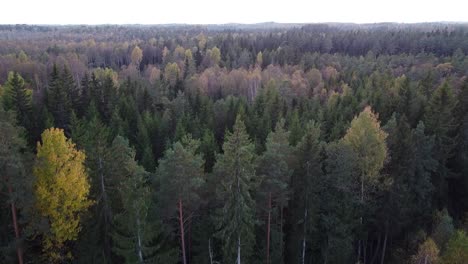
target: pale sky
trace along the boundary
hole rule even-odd
[[[3,0],[0,4],[0,24],[161,24],[174,23],[207,24],[277,22],[290,23],[337,22],[371,23],[380,22],[401,22],[406,23],[444,21],[468,22],[468,0],[330,0],[273,0],[267,1],[243,0],[129,0]]]

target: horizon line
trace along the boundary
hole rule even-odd
[[[212,26],[235,25],[257,25],[268,24],[291,25],[298,25],[341,24],[367,25],[384,24],[404,24],[408,25],[415,24],[468,24],[468,20],[466,21],[435,21],[413,22],[382,21],[378,22],[335,22],[331,21],[325,22],[281,22],[269,21],[249,23],[238,22],[216,23],[183,23],[179,22],[163,23],[62,23],[64,24],[58,23],[1,23],[0,21],[0,26],[26,25],[29,26]]]

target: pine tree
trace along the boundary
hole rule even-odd
[[[214,168],[214,172],[221,181],[217,189],[217,194],[223,205],[219,212],[220,216],[218,230],[218,236],[223,242],[223,250],[224,262],[229,263],[235,262],[241,264],[241,256],[248,264],[251,255],[254,241],[253,233],[255,222],[255,204],[252,197],[254,176],[255,176],[254,161],[255,157],[253,144],[249,140],[244,123],[238,115],[232,132],[228,132],[223,147],[224,154],[217,156],[217,162]]]
[[[260,158],[257,167],[257,174],[262,177],[262,182],[259,188],[261,205],[260,203],[257,208],[266,208],[267,213],[266,234],[266,263],[283,263],[284,255],[284,234],[283,230],[284,220],[283,212],[290,198],[289,187],[290,178],[292,173],[291,165],[292,153],[292,148],[289,144],[289,133],[284,128],[284,119],[277,123],[274,133],[270,132],[266,141],[266,150]]]
[[[163,213],[167,219],[178,218],[178,233],[181,241],[182,263],[187,263],[188,259],[186,252],[187,247],[185,238],[186,222],[191,225],[191,219],[196,210],[199,205],[199,199],[198,192],[202,185],[203,181],[203,161],[200,155],[195,154],[200,142],[185,136],[181,142],[176,142],[171,149],[167,150],[158,168],[157,173],[160,189],[158,199]],[[172,223],[169,220],[169,230]]]
[[[0,176],[1,174],[0,192],[6,194],[0,196],[0,203],[9,205],[2,208],[2,217],[0,217],[0,223],[1,229],[0,241],[8,241],[11,245],[0,244],[3,252],[3,247],[12,245],[16,252],[16,258],[5,253],[4,258],[5,261],[24,263],[23,258],[23,237],[21,229],[21,210],[25,211],[27,206],[29,206],[31,187],[31,180],[28,176],[29,174],[27,170],[28,159],[25,140],[21,137],[24,133],[23,129],[15,124],[16,122],[14,115],[10,112],[3,111],[3,107],[0,102]]]
[[[38,230],[43,238],[43,250],[49,261],[54,262],[59,262],[71,257],[71,253],[66,251],[66,242],[77,239],[81,226],[81,215],[92,203],[88,198],[90,184],[89,186],[86,170],[84,166],[85,157],[84,153],[75,149],[75,145],[71,141],[66,139],[63,130],[53,128],[44,131],[42,135],[42,143],[38,143],[37,148],[37,159],[34,168],[35,182],[34,187],[34,191],[36,198],[36,207],[39,214],[48,224],[47,230]]]

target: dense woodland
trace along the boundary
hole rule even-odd
[[[468,264],[468,24],[318,24],[310,25],[265,23],[254,25],[191,26],[185,25],[147,26],[45,26],[1,25],[0,33],[0,263],[210,263],[364,263],[418,263]]]

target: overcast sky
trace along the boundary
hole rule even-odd
[[[468,0],[462,0],[325,0],[285,0],[281,1],[233,0],[124,0],[4,0],[0,5],[0,24],[155,24],[178,23],[203,24],[238,23],[279,22],[299,23],[316,22],[353,22],[357,23],[396,22],[412,23],[417,22],[452,21],[464,22],[468,21]]]

